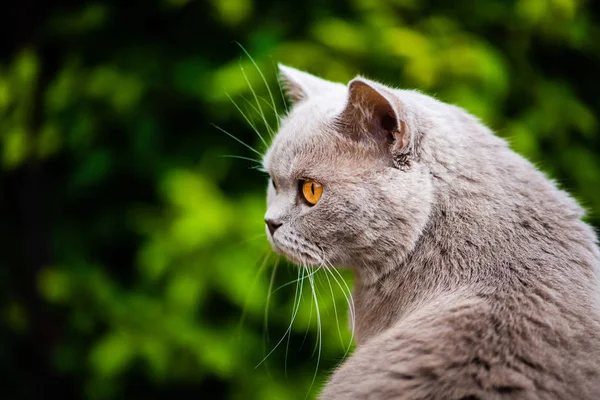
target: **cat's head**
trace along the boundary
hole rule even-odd
[[[430,173],[420,159],[424,125],[422,117],[415,113],[405,99],[419,95],[409,91],[403,98],[400,92],[364,78],[353,79],[348,85],[330,82],[288,67],[280,66],[281,81],[294,106],[285,118],[263,160],[264,167],[271,177],[268,187],[265,219],[268,238],[274,250],[299,264],[348,266],[360,272],[376,274],[397,262],[413,248],[427,222],[433,197]]]

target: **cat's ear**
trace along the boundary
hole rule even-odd
[[[343,88],[343,85],[325,80],[305,72],[280,64],[278,64],[280,81],[283,89],[286,95],[290,100],[294,104],[301,102],[315,96]]]
[[[348,99],[345,109],[339,116],[338,121],[341,129],[358,141],[372,140],[391,156],[396,166],[403,169],[408,166],[410,156],[413,151],[412,129],[407,120],[405,107],[392,90],[381,84],[362,78],[354,78],[348,85]]]

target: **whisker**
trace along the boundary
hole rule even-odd
[[[240,238],[238,242],[236,239],[235,245],[245,245],[259,239],[264,239],[267,233],[263,232],[262,233],[256,234],[246,238],[241,239]],[[275,253],[271,251],[271,254],[275,254]],[[267,248],[267,251],[271,250]]]
[[[305,332],[300,348],[303,348],[309,333],[311,321],[312,321],[312,317],[314,304],[314,300],[311,295],[311,302],[309,310],[309,317]],[[302,264],[302,268],[307,270],[310,268],[307,266]],[[311,269],[311,273],[313,272]]]
[[[293,309],[296,305],[296,302],[300,300],[301,299],[297,297],[298,295],[298,282],[302,280],[302,285],[305,277],[303,269],[297,268],[298,272],[298,279],[295,280],[296,284],[296,288],[294,298]],[[284,373],[287,378],[287,362],[289,351],[289,345],[291,337],[291,330],[287,336],[286,344],[286,348],[284,362]],[[300,277],[301,272],[302,273],[302,277]],[[300,289],[301,291],[303,286]]]
[[[265,126],[271,137],[275,136],[274,135],[274,132],[267,120],[261,106],[256,93],[252,86],[250,81],[247,76],[243,67],[240,62],[240,68],[245,80],[248,85],[255,100],[259,111],[259,113]]]
[[[269,86],[262,72],[255,61],[246,49],[238,42],[237,44],[244,52],[248,57],[253,64],[260,75],[267,89],[270,98],[273,105],[273,109],[278,116],[278,113],[276,109],[275,101]]]
[[[277,77],[276,81],[277,81],[280,93],[283,103],[286,113],[287,114],[289,114],[289,111],[287,103],[280,80],[278,77],[278,73],[277,72],[278,70],[276,66],[274,61],[273,60],[273,65],[275,72],[276,77]]]
[[[251,127],[254,131],[259,137],[265,146],[268,147],[268,145],[263,137],[257,128],[241,109],[238,105],[228,93],[226,93],[227,96],[246,121]]]
[[[261,111],[253,104],[247,99],[243,96],[240,96],[246,103],[249,106],[257,113],[260,115]],[[260,100],[264,102],[271,110],[273,110],[276,115],[278,115],[276,110],[266,99],[261,96],[256,96],[258,100]]]
[[[305,398],[307,397],[315,382],[317,376],[320,363],[321,354],[322,350],[322,329],[321,322],[320,313],[318,305],[318,301],[314,285],[314,276],[308,279],[311,286],[312,297],[313,296],[316,307],[315,307],[317,318],[318,337],[317,341],[318,345],[318,350],[317,362],[309,390]]]
[[[262,261],[260,266],[255,274],[252,282],[251,289],[246,297],[240,318],[240,321],[238,327],[238,337],[241,337],[242,328],[246,318],[250,295],[253,291],[252,289],[256,285],[258,278],[263,271],[273,253],[267,250],[262,257]]]
[[[300,281],[301,284],[299,293],[300,293],[299,301],[298,302],[295,306],[290,324],[282,337],[277,343],[271,351],[254,367],[258,368],[277,348],[283,341],[288,333],[290,333],[299,308],[302,294],[302,287],[303,280]]]
[[[248,157],[233,155],[221,155],[218,157],[223,158],[231,158],[240,159],[253,162],[258,164],[262,166],[262,162],[258,160]]]
[[[227,135],[253,152],[257,154],[262,157],[262,154],[258,151],[238,138],[232,134],[221,128],[215,124],[210,124],[214,127]]]
[[[254,169],[262,173],[267,174],[269,173],[264,169],[261,162],[261,165],[257,166],[253,166],[249,168]]]
[[[332,266],[329,262],[325,260],[327,264],[331,267],[329,270],[332,276],[340,288],[348,304],[351,322],[351,338],[345,353],[343,358],[345,358],[350,349],[352,342],[354,338],[355,326],[355,311],[354,302],[353,298],[352,293],[345,280],[336,268]],[[334,273],[337,273],[340,279],[346,288],[348,295],[341,285],[341,284],[335,276]]]
[[[300,278],[299,278],[286,283],[281,285],[274,290],[273,293],[274,294],[279,290],[290,285],[294,283],[297,283],[300,279]],[[309,277],[310,276],[314,275],[317,271],[311,271],[309,274],[309,275],[304,276],[301,278],[303,280]],[[303,268],[296,268],[297,270],[301,270]]]
[[[270,280],[268,289],[268,293],[265,306],[265,310],[263,324],[263,329],[267,338],[267,341],[269,341],[268,326],[268,322],[269,306],[272,293],[271,291],[273,286],[278,266],[280,260],[278,257],[274,265]]]
[[[318,292],[317,283],[317,279],[318,275],[316,275],[311,279],[309,279],[309,283],[311,288],[312,293],[315,299],[315,308],[317,316],[317,326],[319,326],[321,320],[320,319],[320,310],[319,305],[317,299],[318,299],[316,293]],[[316,341],[314,346],[313,349],[312,355],[313,357],[317,349],[318,341]],[[315,268],[311,265],[311,269]]]
[[[335,316],[338,333],[342,347],[344,347],[344,345],[340,327],[340,322],[338,316],[337,308],[336,304],[335,297],[331,283],[331,281],[328,274],[331,274],[331,272],[326,270],[328,269],[324,267],[325,271],[325,276],[327,280],[330,290],[332,298],[334,310],[334,314]]]

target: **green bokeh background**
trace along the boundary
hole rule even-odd
[[[270,0],[52,1],[23,0],[0,5],[0,164],[0,209],[2,240],[0,263],[0,397],[8,399],[153,399],[190,398],[241,399],[301,399],[314,397],[330,370],[341,360],[350,341],[345,295],[332,278],[319,272],[313,277],[319,308],[305,279],[298,311],[288,337],[275,346],[288,330],[299,294],[294,284],[275,289],[297,278],[297,269],[271,255],[262,223],[266,177],[253,161],[233,157],[259,158],[256,154],[214,127],[213,123],[262,152],[266,148],[229,96],[263,135],[270,136],[264,122],[276,129],[277,119],[272,108],[285,110],[275,75],[277,61],[344,83],[359,74],[404,88],[415,88],[468,109],[572,193],[589,211],[588,221],[600,224],[600,135],[598,125],[600,105],[600,2],[577,0],[423,0],[314,0],[298,3]],[[266,86],[251,60],[235,42],[242,43],[265,76]],[[352,275],[342,272],[351,286]],[[274,348],[265,362],[255,367]]]

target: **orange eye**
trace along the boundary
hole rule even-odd
[[[322,185],[312,180],[307,180],[302,183],[302,193],[305,199],[310,205],[314,205],[320,200],[323,190]]]

